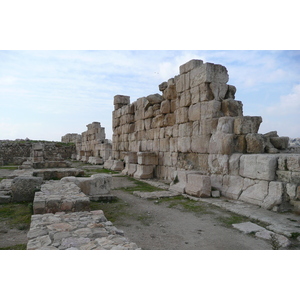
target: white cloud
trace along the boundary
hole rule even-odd
[[[266,110],[268,114],[270,114],[280,116],[280,115],[297,114],[299,117],[300,111],[300,84],[294,86],[292,91],[290,94],[286,95],[280,97],[280,102],[273,106],[267,108]]]

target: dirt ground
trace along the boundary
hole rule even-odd
[[[198,202],[191,205],[192,209],[187,209],[178,203],[174,202],[142,199],[133,195],[119,188],[134,186],[134,183],[126,177],[114,177],[112,194],[118,198],[117,202],[109,203],[93,203],[93,209],[102,209],[108,219],[112,221],[117,228],[123,230],[126,237],[144,250],[252,250],[271,250],[272,248],[269,242],[257,238],[251,235],[246,235],[235,229],[229,224],[223,221],[233,217],[233,214],[205,203]],[[20,230],[16,228],[10,228],[3,220],[0,224],[0,248],[27,243],[27,234],[28,230]]]

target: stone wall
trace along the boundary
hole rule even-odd
[[[82,135],[76,134],[67,134],[60,139],[63,143],[72,142],[76,144],[76,157],[74,156],[77,160],[82,160],[80,161],[89,162],[95,164],[101,164],[111,156],[111,144],[105,137],[105,128],[100,126],[102,125],[98,122],[94,122],[85,126],[89,129],[81,134]]]
[[[40,149],[41,147],[43,151],[41,159],[45,160],[54,161],[68,159],[75,153],[75,145],[67,145],[62,143],[50,142],[37,142],[22,140],[20,141],[0,141],[0,164],[13,164],[20,165],[30,157],[34,157],[35,148]]]
[[[281,171],[279,161],[283,157],[281,153],[287,150],[289,137],[279,137],[275,131],[264,134],[257,133],[263,118],[259,116],[243,116],[243,103],[235,99],[236,87],[227,84],[229,78],[227,70],[224,66],[210,63],[204,63],[200,60],[192,60],[180,67],[180,74],[159,85],[159,89],[163,95],[155,94],[140,98],[131,104],[129,96],[117,95],[114,98],[112,159],[107,165],[115,166],[117,161],[125,161],[125,167],[123,173],[139,178],[149,178],[153,177],[171,181],[176,184],[181,184],[184,192],[189,177],[191,182],[197,179],[207,182],[206,178],[201,175],[210,176],[212,189],[218,189],[224,195],[230,198],[253,202],[252,198],[257,198],[256,191],[261,189],[265,191],[255,203],[270,209],[276,209],[284,203],[300,200],[294,194],[300,183],[298,179],[298,173],[294,175],[292,193],[287,192],[291,181],[289,175],[299,171],[285,170],[291,172],[284,177],[279,175]],[[264,172],[270,172],[269,177],[262,176],[262,164]],[[250,167],[255,170],[250,176],[246,171]],[[294,154],[293,159],[299,159],[299,155]],[[188,175],[192,172],[199,176]],[[271,198],[277,198],[270,204]],[[236,189],[233,193],[230,189]]]

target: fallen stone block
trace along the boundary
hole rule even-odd
[[[181,193],[185,193],[185,189],[187,182],[187,171],[185,170],[177,170],[174,175],[175,178],[171,184],[169,188],[169,190]]]
[[[210,177],[205,175],[194,173],[195,174],[191,173],[187,175],[187,181],[186,188],[185,190],[187,194],[198,197],[203,197],[203,198],[212,196],[211,195],[211,184]]]
[[[36,191],[40,190],[42,182],[42,178],[39,178],[31,176],[21,176],[14,179],[13,180],[11,186],[12,202],[33,202],[35,193]]]
[[[81,190],[85,195],[92,196],[109,194],[111,191],[111,183],[112,177],[111,175],[103,174],[95,174],[90,177],[84,177],[80,178],[74,177],[66,177],[62,179],[61,180],[62,183],[68,182],[72,182],[76,184]]]
[[[99,157],[95,157],[91,156],[92,157],[89,157],[88,163],[96,165],[100,165],[103,164],[103,159]]]
[[[257,181],[252,181],[252,184],[245,189],[242,193],[239,198],[239,200],[260,206],[261,205],[268,194],[268,181],[266,181],[260,180],[262,181],[255,180]]]
[[[124,168],[124,162],[122,161],[116,160],[115,159],[111,168],[111,170],[116,171],[122,171]]]

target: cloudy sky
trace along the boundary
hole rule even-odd
[[[13,139],[24,138],[50,140],[59,141],[62,135],[69,133],[80,133],[86,130],[86,125],[94,121],[100,122],[106,129],[107,138],[111,138],[112,132],[112,123],[113,97],[117,94],[129,95],[133,103],[137,98],[159,92],[158,85],[179,73],[179,66],[191,59],[201,59],[205,62],[210,62],[225,65],[229,73],[229,83],[237,88],[236,99],[242,101],[244,106],[244,115],[263,116],[263,122],[260,129],[261,134],[276,129],[281,136],[300,137],[300,124],[299,120],[300,106],[300,51],[266,51],[218,50],[214,51],[186,50],[179,51],[175,50],[138,50],[134,51],[124,50],[113,51],[105,50],[58,51],[2,50],[0,54],[0,101],[1,105],[0,122],[0,139]]]

